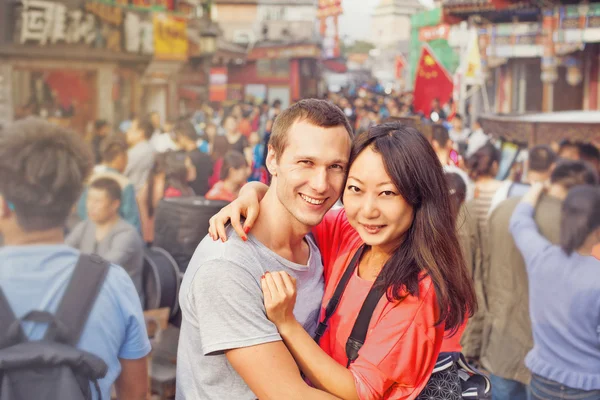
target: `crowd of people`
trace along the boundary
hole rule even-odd
[[[199,245],[183,277],[179,298],[182,315],[177,361],[177,399],[331,398],[352,399],[455,399],[467,392],[464,376],[440,386],[439,360],[461,354],[492,381],[491,394],[477,386],[475,398],[511,399],[600,399],[600,151],[593,143],[564,142],[526,148],[527,160],[512,167],[507,179],[498,179],[502,153],[478,120],[434,99],[428,115],[413,113],[411,94],[379,95],[364,91],[329,93],[325,100],[306,99],[283,110],[281,102],[202,106],[193,114],[163,123],[156,112],[122,122],[113,133],[106,121],[95,121],[93,134],[86,139],[36,118],[17,121],[0,132],[0,232],[5,244],[0,250],[0,318],[25,318],[33,309],[55,313],[81,254],[96,253],[111,264],[77,347],[100,357],[108,367],[96,386],[102,398],[109,398],[113,384],[120,399],[145,398],[147,387],[146,357],[150,351],[142,310],[144,299],[142,277],[144,248],[154,242],[156,212],[162,199],[199,196],[230,203],[211,219],[209,234]],[[410,116],[432,126],[429,136],[397,120]],[[25,324],[24,333],[31,341],[44,337],[43,324]],[[0,327],[0,377],[5,342]],[[4,296],[12,314],[2,308]]]

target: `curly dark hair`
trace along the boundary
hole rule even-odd
[[[92,170],[94,157],[86,143],[76,134],[64,128],[57,126],[38,118],[28,118],[7,126],[0,138],[0,194],[9,202],[13,204],[18,223],[24,231],[41,231],[63,226],[74,204],[81,194],[85,180]]]

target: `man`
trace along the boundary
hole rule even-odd
[[[158,131],[156,128],[150,140],[150,144],[153,146],[154,150],[158,153],[163,153],[169,151],[176,151],[180,150],[178,146],[174,139],[175,135],[173,131],[174,123],[170,122],[167,122],[164,127],[164,131],[159,128]],[[157,113],[152,113],[150,117],[154,128],[158,117],[158,125],[160,128],[160,118]]]
[[[94,124],[94,134],[92,138],[92,146],[96,163],[99,163],[101,159],[101,149],[102,143],[106,137],[108,137],[110,133],[110,126],[107,121],[103,120],[97,120]]]
[[[141,299],[142,297],[142,277],[144,246],[138,230],[119,216],[119,209],[122,196],[119,184],[113,179],[105,177],[93,181],[87,193],[87,211],[89,218],[77,225],[65,240],[66,244],[88,254],[94,253],[115,264],[122,266],[129,274]]]
[[[467,173],[458,166],[458,165],[462,163],[462,159],[453,148],[453,143],[449,136],[448,130],[443,125],[434,125],[432,131],[431,144],[439,160],[446,173],[457,173],[463,180],[467,188],[467,201],[473,198],[474,194],[473,184],[470,179]],[[452,159],[451,155],[453,155],[457,158]]]
[[[490,261],[485,286],[488,310],[484,325],[483,332],[488,332],[483,338],[481,363],[485,369],[492,373],[493,400],[525,400],[527,396],[527,387],[531,374],[524,364],[525,357],[533,345],[531,322],[529,317],[528,278],[524,261],[508,229],[510,219],[521,197],[513,197],[501,203],[492,213],[489,220],[490,250]],[[559,243],[561,206],[570,188],[582,184],[595,184],[598,178],[596,172],[583,162],[565,160],[558,163],[552,172],[550,180],[551,184],[547,194],[541,198],[536,208],[535,218],[541,233],[554,244]]]
[[[128,162],[124,174],[128,177],[135,187],[136,193],[140,191],[146,182],[149,173],[153,166],[154,160],[154,149],[149,140],[152,135],[154,129],[150,120],[146,120],[134,119],[126,133],[126,139],[129,147],[128,154]]]
[[[449,132],[450,139],[453,141],[456,149],[461,155],[466,155],[467,148],[467,144],[469,139],[470,130],[464,127],[463,117],[459,114],[456,114],[452,120],[452,128]]]
[[[261,212],[248,237],[240,238],[229,230],[230,238],[226,243],[214,242],[209,236],[199,245],[184,276],[180,293],[180,303],[183,315],[178,352],[177,399],[312,399],[327,399],[333,397],[308,386],[302,379],[298,368],[275,327],[266,317],[260,284],[261,276],[268,271],[285,270],[297,280],[298,294],[295,315],[311,335],[315,332],[323,290],[322,264],[318,250],[309,233],[341,195],[351,148],[352,129],[341,109],[323,100],[302,100],[281,113],[274,124],[266,164],[273,177],[271,185],[261,203],[261,208],[269,212]]]
[[[40,119],[26,119],[7,126],[0,140],[0,233],[4,238],[6,247],[0,249],[0,285],[16,317],[21,318],[33,310],[55,312],[74,271],[80,252],[65,245],[63,233],[65,221],[81,192],[84,181],[91,169],[93,156],[87,145],[74,134]],[[96,355],[104,360],[108,366],[107,374],[99,383],[102,399],[109,399],[114,383],[119,398],[141,400],[147,397],[147,355],[150,351],[142,310],[134,285],[125,271],[119,266],[111,265],[101,290],[91,311],[77,347]],[[24,332],[30,340],[40,340],[46,329],[45,324],[29,324],[24,326]]]
[[[95,167],[89,181],[91,183],[98,179],[105,178],[109,178],[114,180],[119,183],[121,190],[121,195],[119,211],[119,215],[127,222],[132,225],[139,231],[141,231],[141,225],[139,211],[136,199],[134,186],[123,173],[128,163],[127,152],[127,145],[125,141],[119,137],[114,136],[105,139],[102,145],[102,164]],[[78,215],[81,220],[87,219],[87,198],[88,190],[86,187],[78,203]]]
[[[210,155],[199,150],[197,144],[198,136],[191,122],[187,120],[180,120],[175,125],[174,130],[176,137],[176,141],[178,145],[182,150],[186,151],[196,169],[196,179],[188,184],[197,196],[205,196],[209,189],[209,179],[213,173],[213,161]]]
[[[486,144],[490,139],[488,135],[484,133],[481,123],[481,118],[479,118],[472,124],[472,132],[469,134],[468,139],[466,154],[467,159],[471,156],[478,150]]]
[[[559,158],[577,161],[581,159],[580,148],[578,144],[570,141],[571,140],[563,140],[560,144],[560,146],[557,153]]]
[[[550,146],[546,145],[536,145],[528,152],[527,169],[527,177],[526,175],[527,184],[523,183],[517,183],[510,180],[505,181],[502,186],[498,189],[493,198],[490,208],[490,213],[503,201],[511,197],[523,196],[529,190],[530,186],[536,183],[544,183],[549,179],[556,162],[557,156]]]

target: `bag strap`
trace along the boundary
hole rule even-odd
[[[25,340],[25,336],[19,324],[18,331],[16,338],[9,337],[10,327],[19,322],[18,321],[0,286],[0,349],[8,347],[21,342]]]
[[[348,358],[347,367],[358,358],[358,353],[364,344],[370,322],[374,311],[385,291],[386,290],[375,282],[369,292],[361,308],[345,347],[347,358]]]
[[[350,279],[356,268],[365,247],[363,244],[355,253],[342,277],[338,283],[333,295],[326,306],[324,319],[318,325],[314,339],[318,344],[328,326],[328,322],[330,318],[334,313],[338,306],[341,298]]]
[[[97,255],[91,255],[81,254],[65,292],[54,317],[67,328],[68,336],[66,343],[72,346],[76,346],[79,340],[93,306],[105,280],[109,269],[109,263]],[[44,337],[48,339],[56,336],[55,328],[50,325]]]

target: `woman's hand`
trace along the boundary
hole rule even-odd
[[[296,322],[293,312],[296,300],[296,280],[287,273],[283,271],[269,273],[268,271],[261,279],[261,285],[264,297],[264,302],[268,319],[276,325],[281,333],[281,328]]]
[[[209,235],[215,241],[219,239],[225,242],[227,239],[225,228],[226,224],[230,221],[234,230],[243,240],[247,240],[247,235],[258,216],[260,208],[259,202],[264,196],[268,188],[265,184],[248,183],[242,189],[239,194],[238,198],[223,208],[209,220]],[[242,227],[241,223],[241,217],[245,217],[245,221]]]

